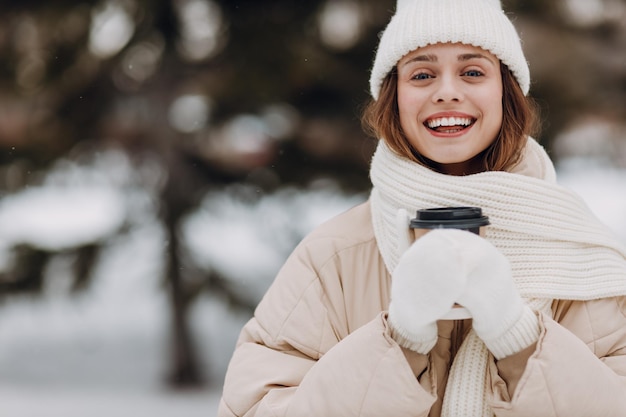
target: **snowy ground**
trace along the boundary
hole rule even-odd
[[[62,277],[72,259],[60,256],[50,264],[46,274],[54,277],[41,298],[14,298],[0,305],[0,413],[12,417],[125,417],[214,416],[217,408],[219,388],[188,392],[172,392],[163,388],[167,350],[167,308],[165,296],[158,281],[161,266],[162,233],[158,226],[145,220],[146,206],[139,204],[144,220],[125,236],[113,239],[104,251],[92,287],[83,295],[70,297]],[[305,190],[284,190],[246,205],[233,191],[208,196],[202,207],[186,220],[182,231],[192,256],[233,276],[234,282],[252,299],[259,298],[296,239],[327,218],[361,201],[365,197],[343,195],[331,187],[319,186]],[[626,244],[626,172],[571,161],[559,168],[560,183],[580,193],[591,208]],[[230,310],[223,300],[206,295],[193,306],[191,317],[192,326],[201,355],[203,369],[213,380],[221,380],[239,330],[248,317]],[[20,209],[4,217],[10,206],[4,205],[0,207],[0,224],[6,220],[5,235],[0,234],[0,244],[26,234],[27,225],[20,226]],[[103,198],[102,204],[120,198],[109,189],[99,195],[92,194],[90,199]],[[207,242],[206,235],[225,235],[219,230],[228,230],[231,241]],[[66,232],[62,241],[45,240],[47,246],[70,245]],[[124,210],[107,210],[119,217],[134,210],[125,206]],[[245,242],[246,262],[241,261],[241,242]],[[29,212],[29,218],[39,218],[37,213]],[[47,194],[51,202],[58,202],[52,194]]]
[[[215,416],[219,399],[218,391],[205,391],[174,393],[166,391],[143,391],[137,390],[123,391],[82,388],[28,387],[0,386],[0,400],[2,404],[2,415],[9,417],[123,417],[127,416],[142,417],[210,417]]]

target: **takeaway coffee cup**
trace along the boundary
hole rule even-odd
[[[483,227],[490,224],[488,217],[483,215],[481,207],[443,207],[418,210],[415,217],[410,222],[410,228],[414,230],[416,240],[433,229],[459,229],[469,231],[478,235],[482,234]],[[457,305],[441,319],[455,320],[469,318],[472,317],[467,310],[460,306]]]
[[[481,228],[490,224],[488,217],[483,215],[481,207],[442,207],[436,208],[418,210],[415,217],[410,222],[410,226],[415,232],[417,238],[433,229],[449,228],[466,230],[476,234],[480,234]]]

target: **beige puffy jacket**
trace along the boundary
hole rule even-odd
[[[449,367],[470,325],[470,321],[439,321],[439,341],[427,356],[403,350],[390,336],[385,314],[390,298],[390,276],[379,253],[372,228],[370,204],[366,202],[324,224],[303,240],[287,261],[241,334],[227,372],[218,413],[219,417],[236,416],[313,416],[317,417],[382,416],[439,416]],[[626,297],[589,301],[554,301],[553,318],[540,315],[541,334],[537,345],[521,360],[504,359],[496,363],[490,356],[491,407],[498,417],[626,417]]]

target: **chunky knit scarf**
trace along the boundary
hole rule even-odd
[[[485,237],[501,250],[510,261],[516,285],[521,295],[533,309],[549,313],[552,299],[589,300],[626,294],[626,250],[606,227],[593,216],[581,198],[557,184],[553,165],[542,147],[530,138],[522,162],[510,172],[486,172],[465,176],[451,176],[438,173],[397,155],[381,139],[372,160],[370,174],[373,186],[370,198],[374,231],[378,246],[388,270],[393,271],[399,259],[398,238],[394,222],[399,208],[414,214],[417,209],[450,206],[478,206],[490,219],[491,225],[487,227]],[[488,388],[487,372],[489,351],[472,330],[463,343],[452,365],[446,389],[442,413],[444,417],[464,416],[473,417],[490,417],[494,415],[487,402]]]

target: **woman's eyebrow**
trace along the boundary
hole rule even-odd
[[[437,56],[433,54],[425,54],[423,55],[418,55],[411,58],[402,64],[402,66],[405,66],[413,62],[437,62],[438,60]]]
[[[420,55],[417,55],[409,59],[400,65],[405,66],[411,63],[416,62],[438,62],[438,57],[434,54],[424,54]],[[488,56],[484,54],[478,53],[465,53],[457,56],[458,61],[466,61],[474,59],[484,59],[490,62],[495,64],[494,60]]]
[[[495,62],[488,56],[483,54],[477,53],[469,53],[465,54],[461,54],[456,57],[460,61],[467,61],[473,59],[484,59],[490,62],[495,64]]]

